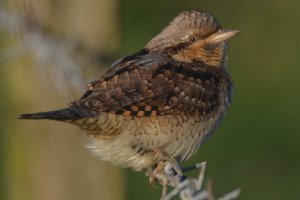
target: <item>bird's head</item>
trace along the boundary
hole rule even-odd
[[[164,29],[145,46],[151,52],[157,52],[164,53],[171,57],[175,60],[185,62],[200,62],[212,66],[225,66],[226,58],[226,53],[227,39],[239,33],[239,31],[222,29],[221,24],[212,16],[206,13],[195,11],[191,11],[187,12],[184,12],[180,14]]]

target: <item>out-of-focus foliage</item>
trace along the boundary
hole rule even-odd
[[[242,188],[241,199],[245,200],[262,199],[300,199],[299,183],[300,177],[299,168],[300,136],[299,132],[300,110],[300,67],[299,51],[300,41],[299,12],[300,2],[296,0],[288,0],[284,1],[274,0],[261,1],[257,0],[227,1],[213,0],[166,0],[162,1],[154,0],[133,0],[120,2],[119,10],[115,12],[119,19],[120,29],[119,36],[107,37],[105,46],[116,46],[116,41],[121,36],[121,55],[130,54],[139,50],[175,16],[181,11],[195,9],[209,12],[221,21],[224,28],[241,30],[241,34],[230,40],[228,67],[235,84],[235,91],[232,106],[226,118],[216,133],[203,146],[194,158],[185,165],[206,160],[208,170],[206,177],[212,178],[214,183],[214,195],[219,196],[238,187]],[[4,193],[5,188],[9,188],[16,180],[11,180],[6,176],[7,170],[3,166],[22,172],[27,171],[21,167],[29,167],[32,160],[22,157],[13,161],[9,160],[12,152],[7,152],[4,147],[8,146],[17,148],[13,153],[22,152],[22,147],[27,145],[20,140],[7,142],[6,136],[12,133],[7,132],[7,127],[18,127],[22,123],[14,119],[11,113],[16,114],[16,110],[27,106],[32,98],[26,96],[26,92],[20,89],[16,90],[21,95],[22,101],[16,99],[17,95],[7,91],[16,86],[10,80],[29,82],[16,78],[28,74],[24,68],[20,71],[7,69],[0,60],[0,88],[2,97],[0,103],[0,134],[0,161],[1,179],[0,198]],[[162,189],[151,187],[143,173],[126,170],[127,174],[127,199],[133,200],[142,199],[148,200],[159,199]],[[45,137],[49,139],[40,144],[33,143],[32,148],[56,148],[58,137],[62,139],[57,145],[62,146],[66,140],[75,137],[69,133],[61,138],[57,134],[53,139],[48,135],[52,131],[65,131],[66,127],[62,125],[50,124],[45,122],[38,129],[34,123],[27,125],[28,133],[39,141]],[[71,16],[61,15],[68,18],[68,22],[75,24],[82,21],[78,21],[82,7],[75,7],[79,12]],[[71,172],[63,177],[76,183],[82,181],[82,176],[74,176]],[[83,143],[77,141],[76,146],[65,151],[65,156],[74,153],[74,149],[81,148]],[[57,2],[55,6],[62,9],[74,7],[71,1],[65,1],[64,6]],[[46,135],[31,134],[31,130],[40,131],[46,130],[43,125],[47,128],[51,127]],[[0,34],[0,44],[2,50],[7,45],[3,40],[10,37]],[[31,87],[24,83],[24,88],[30,89],[29,95],[39,95],[40,91],[32,91]],[[53,13],[51,27],[58,23],[57,13]],[[13,191],[18,193],[26,199],[31,191]],[[41,102],[29,107],[43,108]],[[42,165],[38,167],[40,171],[47,170],[47,166]],[[38,159],[48,159],[37,153]],[[5,123],[8,115],[10,116],[10,123]],[[79,186],[69,187],[70,192]],[[92,19],[95,11],[88,13]],[[82,171],[90,176],[95,173]],[[90,197],[88,194],[76,198]],[[52,108],[59,103],[51,103]],[[34,89],[43,88],[34,85]],[[2,164],[11,163],[10,167]],[[76,165],[81,166],[80,159]],[[23,134],[20,138],[26,138]]]

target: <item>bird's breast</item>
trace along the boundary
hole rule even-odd
[[[140,170],[149,167],[160,160],[165,159],[157,152],[163,152],[163,154],[167,155],[181,162],[191,157],[198,149],[203,139],[213,128],[219,119],[219,115],[205,119],[196,117],[177,115],[170,115],[151,117],[136,117],[117,115],[113,113],[102,113],[99,117],[97,124],[98,128],[89,133],[95,137],[92,137],[89,146],[95,154],[103,160],[111,162],[119,166],[130,167],[136,170]]]

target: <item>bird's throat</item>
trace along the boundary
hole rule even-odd
[[[175,60],[183,62],[200,62],[206,65],[216,67],[222,67],[225,62],[225,49],[221,47],[215,47],[213,48],[209,47],[203,48],[205,47],[200,47],[196,45],[192,45],[190,46],[177,52],[171,56]]]

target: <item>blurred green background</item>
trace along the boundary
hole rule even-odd
[[[194,158],[186,164],[202,161],[208,161],[206,177],[213,180],[213,188],[215,196],[220,196],[238,187],[242,189],[240,199],[248,200],[259,199],[300,199],[300,161],[299,157],[300,151],[300,58],[300,28],[299,24],[300,14],[300,0],[270,0],[262,1],[256,0],[228,1],[214,0],[167,0],[163,1],[151,0],[111,1],[107,0],[97,1],[89,0],[84,6],[80,6],[80,1],[45,1],[47,4],[27,0],[25,4],[12,0],[0,3],[7,8],[21,12],[24,5],[31,1],[33,5],[51,6],[51,13],[47,15],[37,7],[43,17],[41,21],[57,32],[72,35],[75,31],[67,23],[78,25],[77,22],[94,28],[88,29],[95,34],[78,35],[89,38],[87,42],[114,58],[133,53],[140,49],[174,17],[181,11],[195,9],[209,12],[219,20],[225,28],[241,30],[241,34],[230,40],[228,67],[235,84],[233,103],[229,113],[219,129],[202,147]],[[38,81],[34,72],[35,68],[29,68],[33,63],[23,56],[20,61],[8,63],[0,57],[0,88],[1,92],[0,111],[0,185],[0,198],[9,200],[62,199],[128,199],[132,200],[139,199],[149,200],[159,199],[161,192],[160,188],[152,188],[142,172],[133,172],[127,169],[120,169],[101,162],[89,154],[83,146],[86,139],[82,133],[74,127],[54,122],[21,122],[15,119],[20,112],[45,110],[62,107],[72,99],[78,98],[84,87],[67,100],[53,91],[49,91]],[[3,28],[0,33],[0,47],[2,52],[16,42]],[[103,72],[110,65],[103,65],[94,69],[84,68],[93,71],[85,78],[87,82]],[[109,15],[100,15],[109,4]],[[110,175],[101,174],[101,169]],[[76,11],[67,18],[66,13],[71,13]],[[110,193],[103,196],[103,190]],[[106,41],[97,43],[97,39]],[[89,21],[79,20],[89,18]],[[101,35],[105,31],[109,33]]]

